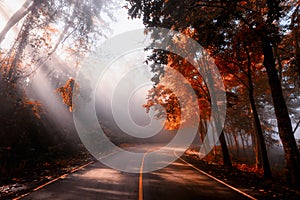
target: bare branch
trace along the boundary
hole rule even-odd
[[[33,5],[33,1],[31,0],[27,0],[22,6],[9,20],[2,31],[0,33],[0,45],[3,40],[4,40],[6,35],[11,28],[18,22],[27,15],[30,11]]]
[[[300,120],[299,120],[295,127],[293,131],[293,133],[294,135],[296,131],[300,125]]]

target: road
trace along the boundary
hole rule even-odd
[[[99,162],[93,163],[82,169],[50,184],[22,198],[25,200],[51,199],[60,200],[94,199],[101,200],[122,200],[126,199],[135,200],[189,200],[212,199],[250,199],[239,193],[211,178],[201,173],[198,169],[181,159],[162,169],[149,173],[133,173],[121,172],[110,168]]]

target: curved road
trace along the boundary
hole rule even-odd
[[[122,200],[126,199],[135,200],[189,200],[212,199],[249,199],[249,198],[237,192],[205,175],[182,159],[178,159],[177,161],[162,169],[149,173],[140,174],[138,173],[126,173],[111,169],[99,162],[94,163],[89,165],[83,169],[76,172],[54,182],[22,198],[22,199],[27,200],[54,199],[57,200],[80,200],[84,199],[111,200]],[[130,165],[130,160],[122,160]]]

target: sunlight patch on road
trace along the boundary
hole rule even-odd
[[[169,182],[175,182],[183,185],[194,183],[194,185],[199,186],[203,185],[211,187],[215,187],[213,182],[209,181],[208,180],[206,177],[199,176],[195,176],[195,172],[189,169],[185,170],[180,170],[180,174],[177,170],[168,170],[168,173],[161,172],[157,172],[153,173],[153,174],[158,176],[163,179]],[[183,164],[184,166],[189,167],[187,166]]]
[[[118,171],[111,169],[93,169],[81,174],[76,174],[73,176],[80,176],[81,178],[98,180],[102,182],[113,182],[111,181],[118,183],[116,182],[121,182],[122,178],[121,173]]]
[[[77,187],[78,189],[86,191],[89,191],[101,193],[104,194],[102,193],[106,193],[114,195],[128,195],[129,197],[130,193],[129,192],[125,192],[113,190],[103,189],[88,188],[84,187]]]

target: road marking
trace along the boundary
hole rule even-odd
[[[158,148],[156,147],[154,148],[152,148],[148,150],[148,151],[144,153],[142,160],[140,169],[139,184],[139,191],[138,200],[143,200],[143,173],[144,161],[147,154],[152,151]]]
[[[142,181],[143,177],[143,169],[145,156],[146,156],[148,152],[146,152],[143,156],[140,169],[139,184],[139,193],[138,198],[139,200],[143,200],[143,179]]]
[[[178,158],[183,162],[197,171],[201,173],[218,182],[222,184],[239,193],[249,198],[249,199],[256,200],[257,200],[257,199],[242,191],[228,184],[223,181],[218,179],[211,175],[203,171],[186,161],[178,156],[175,151],[173,151],[174,155]]]
[[[100,156],[98,160],[104,159],[108,157],[117,153],[120,153],[122,151],[116,151],[112,152],[108,154],[101,157]]]
[[[70,174],[80,170],[93,163],[95,162],[93,161],[90,162],[79,167],[72,170],[68,173],[62,175],[46,183],[35,188],[31,191],[20,196],[15,198],[12,199],[14,200],[18,200],[24,197],[29,195],[31,193],[41,189],[52,183],[61,179],[63,179]]]

